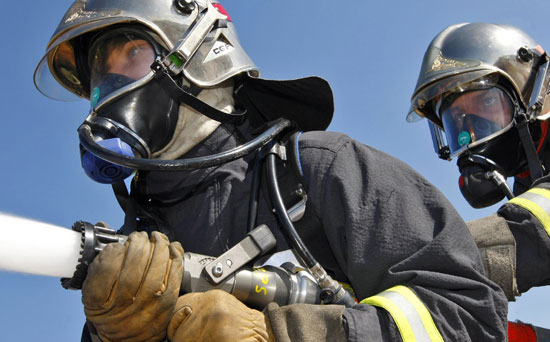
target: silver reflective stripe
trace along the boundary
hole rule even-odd
[[[369,298],[364,299],[361,303],[375,306],[383,308],[388,311],[394,320],[400,332],[403,342],[443,342],[443,339],[435,324],[429,311],[412,290],[402,285],[398,285]]]
[[[540,222],[547,233],[550,237],[550,190],[545,189],[541,188],[534,188],[529,190],[521,195],[510,200],[508,203],[514,204],[519,206],[527,210],[533,214]]]

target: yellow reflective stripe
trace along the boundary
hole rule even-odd
[[[545,189],[541,188],[533,188],[527,191],[530,193],[533,193],[538,194],[547,198],[548,199],[550,199],[550,190]],[[521,198],[521,195],[520,196]]]
[[[364,299],[361,303],[375,306],[383,308],[388,311],[396,323],[404,342],[443,342],[443,339],[434,322],[431,315],[426,307],[420,300],[413,291],[403,285],[398,285],[374,296]]]
[[[424,327],[433,341],[443,341],[443,339],[433,320],[431,315],[427,308],[420,300],[412,290],[407,287],[403,286],[397,286],[393,288],[393,289],[401,294],[408,299],[415,308],[421,319],[423,323]]]
[[[539,206],[535,203],[529,200],[517,197],[510,200],[509,203],[515,204],[527,210],[533,214],[541,223],[548,234],[550,235],[550,216]]]
[[[374,296],[370,297],[363,300],[359,303],[368,304],[374,306],[381,307],[387,310],[393,318],[400,332],[403,342],[411,342],[416,341],[415,335],[408,321],[406,316],[400,308],[391,301],[391,300],[379,295]]]
[[[533,214],[540,222],[547,233],[550,237],[550,217],[549,213],[550,207],[550,190],[539,188],[533,188],[523,194],[508,201],[508,203],[514,204],[519,206],[527,210]]]

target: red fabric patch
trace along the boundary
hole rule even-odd
[[[232,21],[232,20],[228,13],[225,9],[221,4],[212,4],[220,13],[226,16],[228,21]]]
[[[541,138],[537,147],[537,152],[538,154],[547,136],[547,134],[549,126],[549,122],[547,121],[543,121],[541,124]]]
[[[529,325],[518,322],[508,322],[508,342],[537,342],[537,337],[534,331]]]
[[[525,179],[529,177],[530,176],[530,172],[531,171],[527,170],[525,171],[524,171],[516,175],[516,177]]]

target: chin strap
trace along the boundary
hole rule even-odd
[[[539,155],[544,148],[546,144],[547,140],[548,129],[549,125],[549,121],[542,121],[541,124],[541,137],[539,140],[539,142],[537,148],[537,152]]]
[[[527,159],[529,171],[531,178],[531,182],[543,176],[543,172],[541,164],[536,149],[532,140],[533,139],[529,131],[528,124],[528,120],[524,119],[518,122],[516,126]]]
[[[238,120],[242,120],[246,112],[226,113],[215,108],[202,101],[195,96],[178,85],[171,75],[169,70],[158,60],[153,63],[151,67],[156,73],[155,77],[161,84],[162,88],[168,92],[172,98],[186,104],[194,109],[198,112],[216,121],[223,123],[231,122],[234,123]]]

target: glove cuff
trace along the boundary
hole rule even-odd
[[[348,340],[343,326],[342,317],[344,306],[338,305],[322,305],[296,304],[280,307],[275,303],[270,303],[264,310],[264,314],[269,318],[275,338],[276,342],[307,341],[323,341],[344,342]]]

